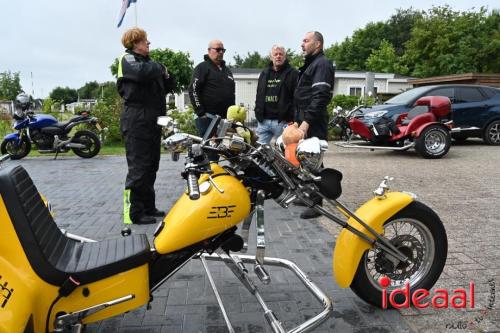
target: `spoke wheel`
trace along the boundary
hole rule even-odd
[[[392,290],[403,288],[407,281],[410,286],[410,298],[415,290],[422,288],[430,290],[439,277],[445,265],[447,253],[447,238],[445,230],[440,219],[430,208],[419,202],[414,201],[391,218],[384,224],[384,236],[397,248],[409,258],[410,263],[400,262],[394,263],[388,255],[379,248],[373,248],[365,252],[360,262],[356,273],[350,287],[363,301],[382,308],[382,295],[381,277],[390,278],[390,285],[384,288],[389,295]],[[403,295],[397,295],[396,302],[401,305]]]

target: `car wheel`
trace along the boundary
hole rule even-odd
[[[438,125],[430,125],[424,129],[416,140],[415,145],[415,149],[422,157],[430,159],[437,159],[442,157],[446,155],[450,148],[451,144],[451,136],[448,130]]]
[[[486,143],[490,145],[500,145],[500,120],[496,120],[492,122],[485,129],[483,138]]]

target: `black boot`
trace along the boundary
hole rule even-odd
[[[132,219],[133,224],[143,225],[148,224],[153,224],[157,222],[155,218],[156,217],[145,215],[135,219]]]
[[[309,219],[316,218],[323,215],[315,210],[315,209],[308,207],[300,214],[300,218],[305,219]],[[320,199],[319,201],[318,199],[317,205],[322,206],[322,199]]]
[[[158,208],[154,208],[154,209],[150,211],[146,211],[146,215],[154,217],[163,217],[165,216],[165,212],[157,209]]]
[[[307,208],[300,214],[300,218],[305,219],[309,219],[316,218],[322,215],[322,214],[318,212],[312,208]]]

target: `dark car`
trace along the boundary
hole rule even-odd
[[[370,124],[375,122],[382,117],[395,119],[400,114],[409,111],[417,99],[424,96],[445,96],[449,98],[452,104],[452,118],[453,122],[452,137],[458,141],[462,141],[470,137],[481,137],[487,144],[500,145],[500,89],[485,86],[473,85],[449,85],[439,85],[418,87],[402,93],[390,99],[383,104],[374,106],[363,110],[363,121]]]

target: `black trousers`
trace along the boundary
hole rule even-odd
[[[125,189],[130,189],[130,217],[133,221],[138,219],[145,214],[156,210],[154,185],[156,178],[156,174],[159,168],[161,141],[161,130],[155,128],[151,130],[152,136],[147,138],[135,136],[130,134],[124,135],[128,170],[125,185]]]

